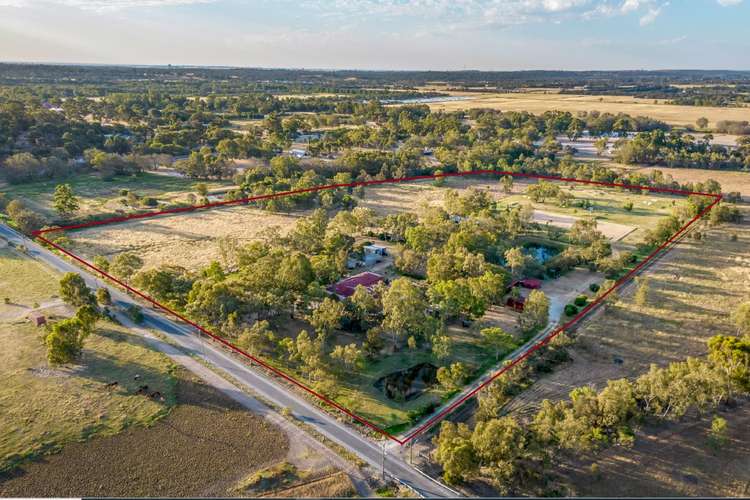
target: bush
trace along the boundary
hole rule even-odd
[[[590,291],[593,293],[597,293],[600,289],[600,285],[595,283],[592,283],[589,287]]]
[[[156,198],[152,197],[148,197],[143,199],[143,204],[146,206],[150,207],[154,207],[158,206],[158,202]]]
[[[588,297],[584,295],[580,295],[575,299],[574,304],[579,307],[584,307],[588,302]]]
[[[126,313],[131,320],[137,324],[143,323],[144,319],[143,313],[140,307],[136,305],[130,305],[127,310]]]
[[[566,315],[570,317],[575,316],[579,311],[578,307],[577,307],[573,304],[570,304],[566,305],[564,310]]]

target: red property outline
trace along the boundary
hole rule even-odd
[[[430,428],[501,375],[529,357],[561,333],[582,319],[617,289],[629,281],[663,251],[678,241],[692,225],[704,216],[722,200],[723,195],[664,188],[568,178],[554,176],[490,170],[475,170],[475,171],[426,175],[328,185],[231,200],[112,218],[65,226],[43,229],[33,233],[36,238],[162,310],[195,328],[200,332],[246,358],[262,366],[273,373],[318,398],[325,403],[382,435],[402,445],[407,443]],[[295,378],[276,368],[261,359],[246,352],[142,292],[134,288],[46,238],[43,234],[118,223],[132,220],[152,218],[163,215],[184,213],[224,206],[247,204],[251,202],[325,190],[384,184],[393,184],[413,181],[452,177],[475,176],[480,175],[497,175],[575,183],[686,196],[695,195],[713,198],[713,202],[693,218],[600,296],[585,307],[573,318],[550,332],[518,357],[495,372],[487,380],[400,439],[307,386]]]

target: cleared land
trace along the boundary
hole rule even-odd
[[[101,213],[109,213],[130,209],[124,202],[126,197],[120,194],[121,190],[127,190],[141,197],[154,197],[161,203],[186,202],[188,193],[195,192],[195,187],[200,181],[174,176],[153,174],[145,172],[134,176],[118,176],[111,180],[105,180],[100,175],[92,173],[74,175],[63,179],[3,186],[3,190],[9,198],[21,200],[32,209],[48,217],[55,217],[52,203],[54,190],[58,184],[70,184],[74,194],[80,199],[81,209],[77,215],[93,215]],[[205,182],[210,190],[228,186],[230,182]]]
[[[550,93],[533,93],[529,92],[507,93],[489,93],[447,92],[452,95],[472,97],[469,99],[430,103],[430,108],[435,111],[439,110],[452,111],[479,108],[497,109],[504,111],[525,111],[536,114],[554,110],[576,113],[580,111],[593,111],[629,114],[635,116],[648,116],[676,126],[693,126],[700,117],[706,117],[712,125],[721,120],[741,121],[750,119],[750,108],[685,106],[666,104],[661,101],[655,104],[655,100],[620,96],[597,96]]]
[[[248,207],[241,206],[222,208],[138,221],[76,231],[70,235],[73,242],[71,249],[90,259],[97,255],[110,257],[123,252],[135,252],[143,259],[145,268],[164,264],[177,265],[194,271],[222,258],[219,242],[222,238],[230,238],[241,244],[262,238],[264,233],[274,227],[278,227],[281,234],[285,234],[305,212],[300,212],[293,215],[275,214]]]

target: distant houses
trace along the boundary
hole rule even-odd
[[[362,286],[369,291],[372,291],[373,287],[384,280],[384,277],[376,273],[370,272],[363,272],[342,280],[333,285],[328,290],[342,299],[349,297],[353,295],[357,286]]]

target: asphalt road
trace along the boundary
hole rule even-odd
[[[386,446],[384,459],[384,447],[362,435],[315,406],[286,387],[272,380],[264,373],[257,372],[223,349],[201,338],[193,328],[171,320],[161,314],[143,307],[145,326],[154,328],[166,335],[177,345],[227,374],[263,398],[283,408],[288,408],[295,417],[313,427],[316,431],[358,456],[377,470],[384,466],[386,472],[425,497],[456,497],[456,492],[412,467],[399,455],[393,446]],[[0,235],[12,242],[26,247],[28,255],[62,272],[75,272],[80,274],[93,289],[105,286],[109,289],[114,305],[122,308],[138,303],[125,293],[85,270],[74,265],[56,254],[20,235],[7,226],[0,224]]]

